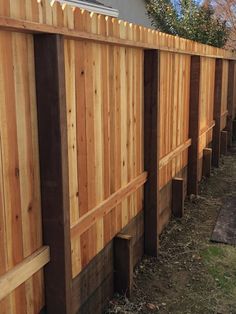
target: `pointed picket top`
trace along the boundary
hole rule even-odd
[[[138,42],[141,48],[144,43],[143,49],[148,45],[153,49],[172,50],[181,53],[189,54],[206,55],[209,57],[230,58],[236,58],[233,52],[199,43],[189,40],[160,32],[158,30],[147,28],[141,25],[131,23],[114,17],[102,15],[99,13],[90,12],[70,4],[66,4],[56,0],[16,0],[12,1],[0,0],[0,16],[5,17],[9,17],[17,20],[28,21],[37,23],[47,25],[55,27],[54,31],[59,33],[69,33],[70,30],[87,33],[89,34],[100,35],[104,37],[116,38],[120,40],[130,41],[130,46],[134,41],[136,46]]]

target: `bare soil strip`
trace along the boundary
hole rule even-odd
[[[236,247],[223,244],[211,243],[210,238],[221,207],[228,198],[236,196],[236,154],[232,153],[223,158],[219,169],[214,169],[210,178],[202,181],[200,189],[200,197],[192,197],[185,203],[185,216],[180,220],[172,220],[161,237],[161,247],[158,259],[146,257],[135,271],[135,285],[133,298],[129,300],[124,296],[115,296],[104,313],[110,314],[115,313],[125,314],[142,313],[167,313],[186,314],[190,313],[203,314],[236,314]]]

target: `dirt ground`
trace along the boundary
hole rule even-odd
[[[236,247],[220,244],[211,243],[210,238],[221,206],[227,198],[236,194],[236,153],[230,153],[222,159],[220,168],[212,170],[211,178],[201,181],[199,198],[193,197],[185,202],[185,216],[180,220],[172,220],[161,237],[161,247],[158,259],[145,257],[135,271],[134,296],[129,300],[124,296],[115,296],[104,313],[109,314],[118,313],[122,314],[145,313],[177,313],[185,314],[190,313],[213,314],[236,314]]]

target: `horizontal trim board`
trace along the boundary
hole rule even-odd
[[[100,219],[106,215],[115,207],[119,204],[126,198],[132,194],[136,191],[142,186],[144,185],[147,180],[147,172],[144,172],[124,187],[120,189],[105,200],[82,217],[80,219],[77,224],[71,227],[71,237],[73,238],[80,235],[90,228],[94,224]]]
[[[59,34],[64,36],[69,39],[80,40],[89,40],[102,43],[120,46],[124,46],[136,48],[147,49],[152,49],[170,52],[173,52],[186,55],[204,56],[204,57],[221,59],[230,60],[236,60],[236,57],[228,57],[220,55],[214,55],[201,53],[173,48],[168,47],[159,45],[124,39],[90,33],[86,32],[78,31],[64,27],[58,27],[51,25],[44,24],[18,19],[0,16],[0,30],[6,30],[33,34],[38,33]],[[151,29],[148,30],[152,31]]]
[[[228,114],[228,110],[224,111],[221,115],[221,118],[227,115]]]
[[[159,164],[159,169],[160,169],[164,166],[168,164],[171,160],[181,153],[189,147],[191,146],[191,139],[188,139],[185,143],[179,146],[174,150],[162,158],[160,159]]]
[[[215,122],[214,120],[210,126],[206,126],[201,132],[200,136],[201,136],[207,133],[212,129],[215,127]]]
[[[30,256],[26,258],[20,263],[12,269],[7,272],[7,273],[0,277],[0,301],[4,298],[17,288],[19,286],[33,276],[37,272],[45,266],[50,260],[50,251],[48,246],[43,246]]]

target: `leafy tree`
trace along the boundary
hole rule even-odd
[[[229,36],[226,44],[225,47],[229,49],[236,50],[236,0],[212,0],[211,3],[213,7],[215,12],[215,16],[219,19],[226,22],[229,29]]]
[[[176,6],[171,0],[146,0],[147,4],[147,11],[154,27],[160,31],[174,35],[176,35],[203,43],[218,47],[223,47],[227,41],[229,32],[226,22],[215,16],[215,12],[209,0],[204,1],[204,3],[200,4],[193,0],[179,0],[179,2]]]

